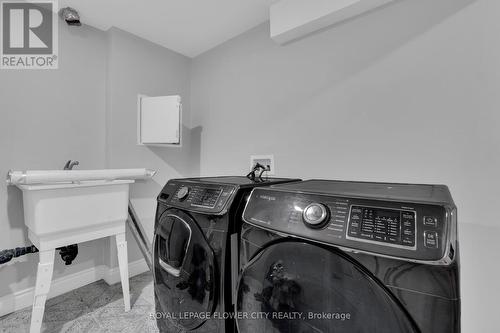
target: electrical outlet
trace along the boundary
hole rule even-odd
[[[265,166],[267,170],[264,174],[265,175],[275,175],[275,170],[274,155],[251,155],[250,158],[250,170],[252,170],[254,166],[258,163]]]

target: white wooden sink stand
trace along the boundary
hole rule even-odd
[[[101,238],[113,236],[115,237],[117,249],[120,274],[125,306],[125,311],[129,311],[131,306],[130,303],[129,280],[128,266],[127,245],[125,234],[126,228],[125,221],[116,222],[109,224],[93,226],[88,229],[68,232],[64,232],[60,234],[51,234],[47,236],[37,236],[28,229],[28,237],[39,250],[39,262],[37,271],[35,292],[31,318],[30,333],[40,333],[47,296],[49,292],[51,284],[53,271],[56,248],[73,244],[77,244]]]

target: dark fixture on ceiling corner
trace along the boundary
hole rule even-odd
[[[74,9],[70,7],[66,7],[61,9],[59,13],[61,18],[69,25],[72,26],[81,26],[80,17],[78,12]]]

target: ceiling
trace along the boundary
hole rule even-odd
[[[190,57],[194,57],[268,20],[269,16],[269,7],[278,0],[133,0],[59,0],[60,9],[69,5],[79,11],[82,23],[106,30],[113,26],[129,32],[170,49]]]

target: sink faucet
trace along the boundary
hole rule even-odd
[[[76,161],[68,160],[65,165],[64,168],[64,170],[72,170],[74,166],[75,166],[79,165],[79,161]]]

